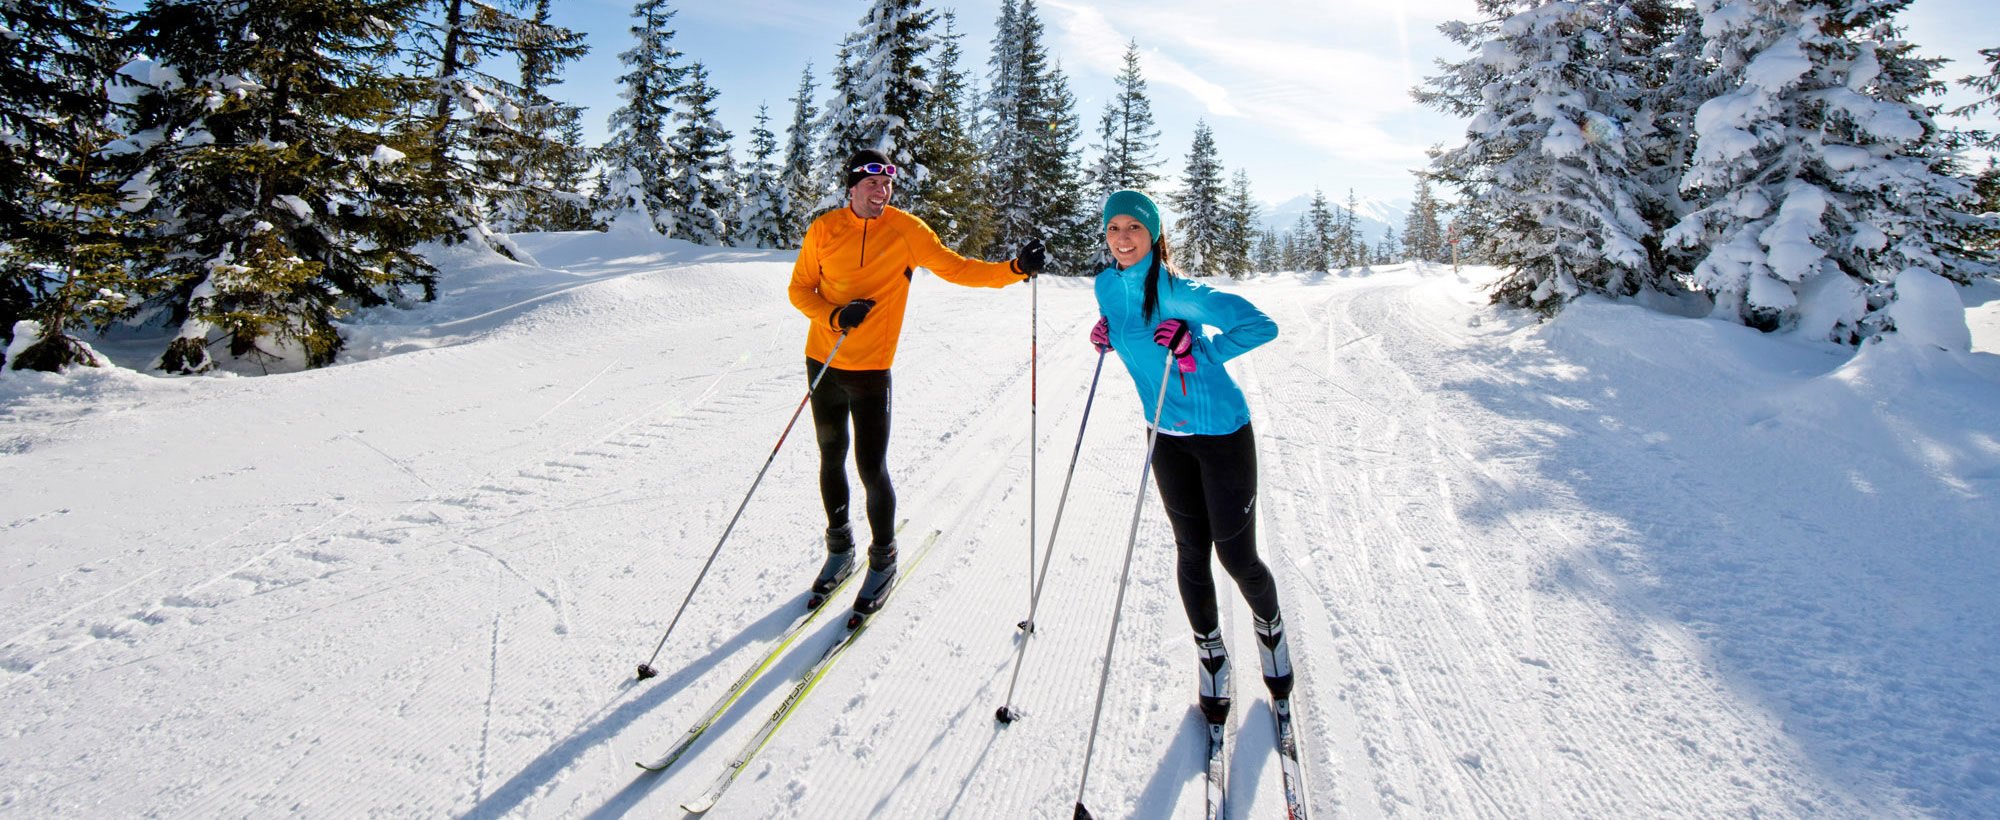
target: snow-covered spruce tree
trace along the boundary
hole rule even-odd
[[[962,34],[956,32],[956,14],[943,13],[943,29],[931,64],[932,92],[925,98],[914,134],[917,141],[913,150],[926,170],[920,198],[904,207],[925,221],[948,247],[963,248],[984,247],[990,227],[990,211],[980,183],[984,156],[972,130],[977,113],[965,71],[960,67]]]
[[[1256,270],[1252,253],[1260,207],[1252,195],[1247,171],[1237,170],[1222,202],[1222,219],[1223,223],[1220,270],[1233,279],[1243,279]]]
[[[994,92],[987,103],[988,189],[995,212],[993,238],[985,253],[990,259],[1011,256],[1027,239],[1038,238],[1048,242],[1053,268],[1089,258],[1096,242],[1094,226],[1086,226],[1082,203],[1082,180],[1079,138],[1081,129],[1064,73],[1049,62],[1043,27],[1032,0],[1025,0],[1016,10],[1009,4],[1002,9],[1015,12],[1011,17],[1003,12],[1001,32],[997,35],[992,74]]]
[[[1198,121],[1182,175],[1182,187],[1167,196],[1179,214],[1174,249],[1177,271],[1188,276],[1205,276],[1224,272],[1227,239],[1223,200],[1225,196],[1222,168],[1212,131],[1204,121]]]
[[[1365,240],[1360,234],[1358,219],[1358,201],[1354,191],[1350,188],[1345,207],[1336,208],[1337,213],[1333,244],[1333,250],[1337,264],[1344,268],[1358,267],[1362,264],[1361,253]]]
[[[1048,124],[1030,137],[1032,159],[1048,172],[1035,192],[1041,208],[1038,235],[1048,243],[1052,272],[1093,273],[1102,268],[1094,264],[1093,254],[1105,246],[1096,221],[1098,203],[1087,202],[1083,149],[1083,127],[1066,74],[1058,63],[1052,68],[1048,83]],[[1016,245],[995,256],[1010,256],[1018,249]]]
[[[1640,101],[1650,90],[1653,54],[1665,43],[1664,19],[1647,4],[1617,0],[1525,3],[1508,0],[1481,0],[1479,8],[1494,18],[1477,24],[1449,23],[1441,29],[1476,54],[1428,81],[1419,101],[1470,118],[1465,143],[1434,157],[1433,175],[1459,187],[1462,199],[1473,200],[1496,219],[1490,257],[1509,272],[1495,287],[1494,301],[1551,314],[1584,292],[1630,295],[1653,282],[1655,258],[1646,245],[1656,233],[1644,212],[1659,195],[1637,173],[1650,156],[1644,143],[1654,132]]]
[[[581,108],[557,102],[548,107],[529,112],[537,121],[545,113],[553,122],[552,139],[543,143],[545,149],[528,159],[523,181],[521,218],[518,222],[496,221],[503,229],[519,231],[562,231],[601,230],[604,226],[595,221],[591,201],[584,189],[592,169],[592,151],[585,145]]]
[[[1988,48],[1979,52],[1986,61],[1986,73],[1965,76],[1958,81],[1967,89],[1982,96],[1977,100],[1948,112],[1953,116],[1966,117],[2000,108],[2000,48]],[[2000,150],[2000,130],[1975,129],[1968,133],[1972,143],[1990,150]]]
[[[750,136],[751,155],[742,173],[740,207],[734,220],[736,244],[747,247],[764,248],[784,248],[780,227],[785,196],[782,186],[776,135],[769,128],[770,115],[767,104],[760,104]]]
[[[1371,264],[1392,264],[1402,259],[1403,251],[1393,227],[1386,227],[1382,237],[1371,253]]]
[[[1258,232],[1253,253],[1254,269],[1264,272],[1275,272],[1287,269],[1284,238],[1277,229],[1268,227]]]
[[[1428,178],[1419,172],[1411,207],[1406,215],[1402,245],[1404,257],[1410,261],[1422,261],[1439,262],[1448,261],[1449,253],[1445,246],[1444,230],[1439,219],[1439,206]]]
[[[715,246],[731,244],[732,236],[730,220],[740,208],[736,195],[738,181],[730,146],[733,135],[721,126],[715,106],[716,92],[708,83],[706,67],[700,62],[694,62],[675,100],[674,119],[678,124],[668,143],[670,177],[668,181],[669,193],[675,205],[673,236],[699,244]]]
[[[1129,42],[1123,58],[1123,67],[1117,78],[1118,94],[1106,104],[1100,119],[1097,148],[1100,157],[1090,170],[1089,189],[1090,196],[1100,202],[1112,192],[1125,189],[1151,191],[1161,178],[1155,169],[1163,162],[1156,154],[1160,133],[1156,126],[1145,81],[1140,69],[1140,53],[1135,39]]]
[[[618,56],[627,71],[618,78],[625,103],[610,115],[611,136],[597,152],[601,174],[593,204],[594,220],[608,225],[623,222],[630,225],[642,225],[665,235],[674,233],[672,217],[677,205],[666,183],[673,175],[666,141],[673,110],[671,105],[682,86],[688,67],[678,64],[683,54],[671,45],[676,32],[667,27],[677,12],[668,8],[667,0],[640,0],[633,9],[635,45]]]
[[[1938,62],[1914,57],[1891,20],[1908,3],[1849,0],[1810,4],[1770,0],[1698,0],[1715,95],[1700,106],[1695,123],[1699,142],[1683,184],[1700,206],[1665,236],[1671,245],[1703,251],[1691,274],[1695,284],[1715,299],[1714,315],[1768,331],[1792,329],[1806,336],[1854,344],[1891,328],[1886,308],[1894,301],[1897,278],[1916,268],[1963,282],[1990,269],[1958,249],[1953,223],[1971,196],[1969,183],[1940,172],[1948,167],[1930,111],[1914,99],[1938,88],[1930,76]]]
[[[2000,214],[2000,158],[1989,157],[1987,163],[1974,179],[1974,203],[1971,210],[1975,213],[1983,215],[1983,225],[1975,225],[1967,247],[1988,254],[1988,258],[2000,250],[2000,226],[1994,226],[1995,214]]]
[[[0,2],[0,128],[0,351],[13,342],[16,322],[29,318],[38,322],[37,339],[11,365],[17,369],[60,370],[76,364],[95,365],[96,359],[71,330],[103,325],[123,315],[149,285],[134,262],[144,230],[123,206],[131,202],[122,191],[131,166],[120,161],[106,84],[124,57],[115,42],[119,23],[103,3],[90,0],[57,0],[46,3]],[[0,367],[10,364],[0,352]]]
[[[779,248],[797,248],[802,244],[804,232],[814,216],[820,195],[815,163],[819,113],[814,101],[815,89],[812,68],[809,62],[804,69],[796,95],[790,100],[794,105],[794,115],[786,133],[786,144],[779,183],[782,198],[777,204]]]
[[[1316,189],[1307,212],[1302,214],[1299,226],[1301,261],[1300,270],[1330,272],[1338,262],[1337,228],[1338,218],[1321,190]]]
[[[856,109],[852,104],[858,74],[851,36],[837,52],[826,107],[813,127],[820,139],[818,167],[815,174],[814,190],[818,193],[810,209],[817,212],[839,207],[845,202],[847,190],[844,184],[847,158],[864,146]]]
[[[155,195],[141,214],[157,220],[169,255],[158,272],[174,285],[157,304],[181,329],[158,363],[167,372],[192,373],[213,367],[210,345],[223,342],[230,357],[268,368],[277,360],[319,367],[332,362],[344,343],[334,321],[353,307],[371,307],[410,297],[435,298],[435,271],[412,246],[444,235],[450,228],[421,167],[401,160],[420,145],[385,143],[383,135],[411,85],[381,70],[414,6],[409,0],[154,0],[136,17],[132,32],[134,49],[157,60],[135,105],[133,136]]]
[[[852,73],[845,96],[830,102],[829,109],[845,109],[841,118],[845,143],[839,147],[840,159],[864,147],[882,151],[905,172],[896,179],[899,207],[914,211],[922,207],[928,175],[927,158],[919,153],[921,138],[917,130],[933,91],[931,56],[937,40],[930,32],[937,14],[924,8],[922,0],[875,0],[846,42]]]
[[[494,206],[492,217],[497,228],[514,231],[567,231],[593,228],[587,201],[581,190],[591,162],[582,138],[582,108],[556,99],[549,94],[550,87],[561,84],[564,65],[582,56],[583,51],[541,47],[541,35],[568,33],[550,24],[552,0],[533,0],[530,33],[536,34],[529,47],[516,50],[523,108],[518,130],[524,137],[503,162],[503,189],[509,195]]]
[[[508,243],[495,235],[491,216],[518,222],[524,209],[525,174],[532,157],[558,149],[549,115],[531,116],[555,105],[520,83],[495,74],[488,65],[531,66],[543,75],[535,79],[544,82],[554,67],[584,55],[583,35],[546,22],[545,16],[535,20],[482,0],[423,0],[421,13],[413,20],[402,56],[418,69],[430,105],[400,127],[417,131],[426,150],[411,159],[426,166],[453,226],[449,241],[476,237],[509,254]]]
[[[1307,213],[1301,213],[1293,227],[1285,233],[1284,266],[1287,270],[1298,271],[1326,271],[1326,265],[1314,253],[1315,244],[1312,240],[1313,232]]]

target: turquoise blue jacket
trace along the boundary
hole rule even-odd
[[[1111,343],[1126,367],[1140,395],[1147,423],[1151,425],[1167,354],[1152,338],[1157,325],[1166,319],[1179,318],[1198,331],[1191,350],[1197,365],[1196,372],[1183,374],[1176,367],[1170,372],[1160,427],[1166,433],[1226,436],[1249,423],[1249,410],[1242,391],[1222,364],[1277,337],[1277,324],[1246,299],[1191,280],[1170,276],[1163,266],[1156,312],[1149,320],[1142,317],[1145,280],[1152,260],[1150,256],[1128,269],[1107,268],[1096,277],[1095,293],[1101,315],[1108,321]],[[1208,327],[1220,330],[1207,336]]]

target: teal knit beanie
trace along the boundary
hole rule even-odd
[[[1107,227],[1112,218],[1119,215],[1127,215],[1138,221],[1146,228],[1153,239],[1158,240],[1161,236],[1161,223],[1158,209],[1153,200],[1143,193],[1129,189],[1114,192],[1107,197],[1104,205],[1101,229]]]

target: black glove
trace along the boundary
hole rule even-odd
[[[1030,239],[1023,244],[1014,261],[1015,270],[1025,277],[1031,278],[1044,270],[1046,266],[1046,250],[1043,241],[1039,239]]]
[[[856,299],[844,306],[835,310],[832,317],[835,325],[843,331],[851,330],[859,326],[865,319],[874,304],[874,300]]]

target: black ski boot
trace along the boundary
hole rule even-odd
[[[869,571],[857,595],[853,608],[856,617],[849,620],[851,625],[857,625],[860,619],[873,614],[881,609],[894,585],[897,572],[897,544],[893,541],[886,545],[872,545],[869,549]]]
[[[809,608],[816,609],[824,602],[828,595],[853,573],[855,567],[854,546],[850,525],[843,524],[837,527],[829,527],[826,532],[827,556],[819,573],[811,587],[811,596],[808,603]]]
[[[1289,655],[1289,645],[1286,637],[1281,614],[1275,614],[1269,622],[1253,616],[1253,623],[1258,637],[1260,658],[1265,682],[1274,700],[1289,698],[1294,682],[1294,674]]]
[[[1212,724],[1225,723],[1231,703],[1229,680],[1230,670],[1226,647],[1219,629],[1206,635],[1196,634],[1195,639],[1198,649],[1199,662],[1198,671],[1200,708],[1207,721]]]

